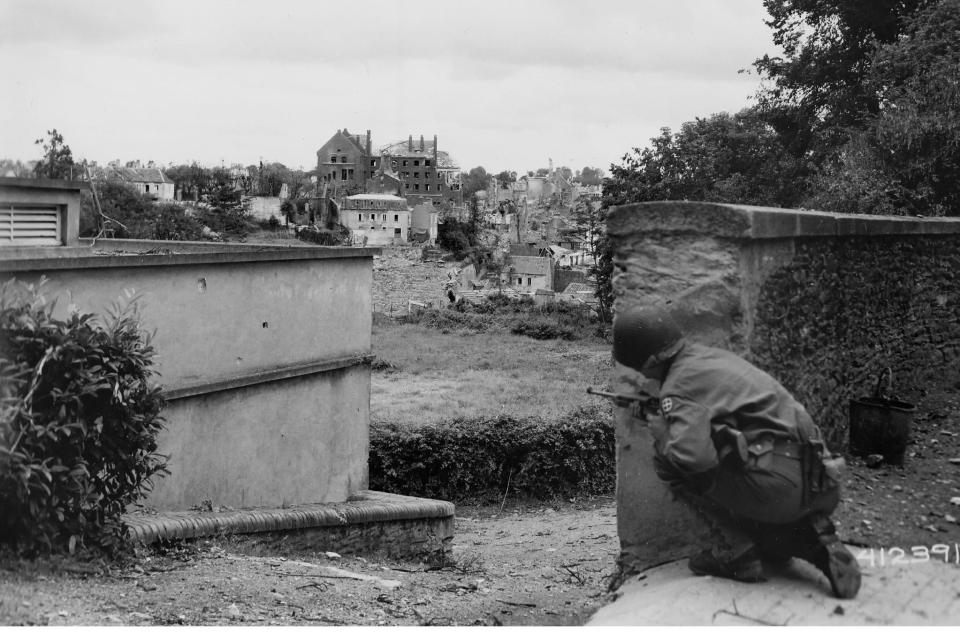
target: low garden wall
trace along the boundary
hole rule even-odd
[[[896,398],[916,402],[928,391],[957,384],[960,373],[960,219],[850,215],[692,202],[660,202],[626,205],[613,209],[606,224],[614,246],[616,310],[632,304],[671,301],[680,323],[691,339],[735,350],[778,378],[808,409],[835,449],[846,448],[849,400],[872,394],[879,374],[890,368]],[[624,416],[617,420],[620,533],[625,565],[641,568],[684,555],[698,532],[690,517],[669,497],[652,472],[650,438],[646,429]],[[638,375],[621,368],[617,380],[636,384]]]

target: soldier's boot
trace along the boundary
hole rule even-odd
[[[701,504],[696,506],[697,512],[709,528],[711,547],[690,558],[687,566],[696,575],[708,575],[732,579],[743,582],[761,582],[766,580],[758,550],[752,537],[733,520],[728,518],[720,512]]]
[[[861,585],[861,576],[859,566],[855,557],[840,541],[834,524],[827,516],[816,516],[811,518],[809,524],[812,529],[814,542],[800,553],[800,557],[810,562],[826,576],[836,597],[843,599],[853,599],[857,594]]]
[[[688,562],[688,566],[693,573],[700,576],[707,575],[731,579],[742,582],[754,583],[766,581],[761,560],[754,548],[737,557],[726,561],[717,558],[710,548],[692,557]]]

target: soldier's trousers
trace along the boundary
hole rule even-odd
[[[798,555],[816,541],[815,531],[822,530],[823,519],[835,509],[839,501],[838,487],[813,494],[805,486],[805,477],[800,459],[774,454],[760,464],[753,460],[741,469],[719,467],[713,479],[696,485],[660,461],[656,471],[670,486],[676,498],[694,509],[711,529],[711,551],[718,560],[729,561],[756,547],[760,553],[772,558],[787,558]]]

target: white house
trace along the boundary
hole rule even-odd
[[[367,245],[388,245],[407,242],[411,219],[411,213],[407,206],[405,198],[387,194],[359,194],[346,197],[340,211],[340,222],[350,230],[353,237],[363,239]]]

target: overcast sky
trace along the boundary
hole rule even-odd
[[[737,74],[762,54],[775,51],[761,0],[513,0],[323,1],[97,0],[0,0],[0,57],[5,61],[0,93],[0,158],[38,159],[42,151],[32,142],[56,127],[78,158],[98,160],[255,164],[260,159],[313,169],[317,150],[339,127],[361,134],[372,129],[374,147],[413,136],[439,137],[439,148],[450,152],[464,170],[482,164],[488,171],[537,169],[553,159],[555,165],[609,167],[633,147],[646,145],[659,129],[720,111],[736,111],[746,106],[759,83],[755,74]]]

